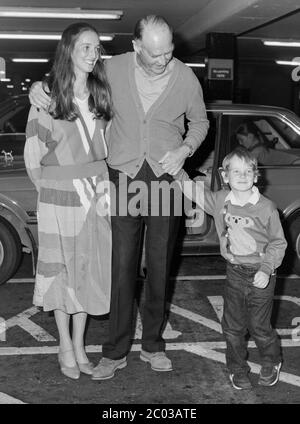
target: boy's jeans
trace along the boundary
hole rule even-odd
[[[258,268],[241,265],[234,265],[227,262],[227,280],[224,293],[224,310],[222,322],[223,333],[227,344],[226,359],[227,367],[232,374],[241,371],[251,371],[246,361],[247,353],[247,345],[245,337],[248,329],[258,348],[261,360],[261,365],[277,365],[281,360],[281,354],[280,345],[275,331],[271,326],[270,322],[272,310],[274,290],[276,279],[276,275],[271,275],[269,283],[265,289],[256,288],[253,284],[254,276]]]

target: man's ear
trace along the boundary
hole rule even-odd
[[[139,41],[137,40],[132,40],[132,42],[133,48],[136,53],[139,53],[140,51]]]

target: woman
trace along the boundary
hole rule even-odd
[[[80,371],[86,374],[92,374],[93,365],[89,361],[84,349],[84,333],[87,314],[98,315],[108,313],[110,300],[111,264],[111,233],[110,222],[106,207],[108,203],[106,185],[108,175],[105,160],[107,153],[104,137],[106,123],[112,118],[110,91],[100,54],[99,36],[95,28],[85,23],[75,23],[66,28],[58,45],[53,66],[45,85],[50,90],[51,104],[47,112],[32,106],[29,115],[26,132],[26,142],[24,154],[27,171],[38,191],[38,215],[39,253],[33,303],[47,311],[53,310],[59,334],[59,351],[58,356],[61,372],[74,380],[80,377]],[[72,317],[72,337],[70,333],[70,317]]]

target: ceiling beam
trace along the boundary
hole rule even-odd
[[[177,44],[182,44],[189,47],[189,54],[205,48],[206,35],[211,32],[231,32],[237,34],[253,29],[253,28],[266,23],[299,8],[299,0],[265,0],[228,0],[224,1],[216,0],[212,0],[196,14],[182,25],[174,30],[178,39]]]

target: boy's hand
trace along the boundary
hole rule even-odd
[[[254,278],[253,285],[258,288],[264,289],[264,288],[268,285],[269,281],[270,276],[265,273],[261,271],[259,271],[255,274]]]
[[[36,81],[38,82],[33,83],[30,89],[29,96],[30,103],[36,107],[39,108],[45,109],[45,110],[49,107],[50,103],[50,98],[45,92],[42,87],[42,82],[40,81]]]

